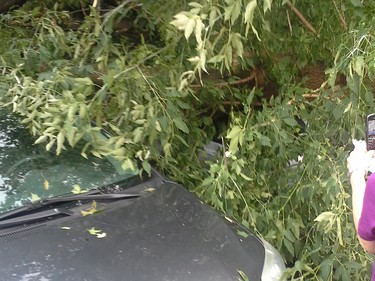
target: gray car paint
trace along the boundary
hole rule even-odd
[[[238,230],[245,231],[240,226],[230,222],[211,208],[200,202],[197,197],[176,183],[166,182],[155,188],[145,192],[139,198],[97,205],[102,211],[89,216],[82,216],[78,210],[88,206],[78,206],[73,208],[74,216],[7,230],[0,231],[0,280],[9,281],[17,280],[38,281],[100,280],[111,281],[117,280],[142,281],[180,281],[209,280],[222,281],[239,280],[238,270],[242,271],[252,280],[260,280],[264,259],[264,248],[260,240],[251,234],[246,239],[239,235]],[[106,233],[106,237],[99,239],[87,231],[93,227]],[[138,187],[144,190],[145,186]]]

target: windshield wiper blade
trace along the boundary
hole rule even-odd
[[[58,197],[48,198],[36,201],[24,206],[5,213],[0,216],[0,223],[4,220],[9,220],[14,217],[18,215],[27,216],[28,212],[32,211],[48,206],[58,203],[67,203],[75,201],[96,200],[115,200],[128,199],[135,198],[141,196],[140,194],[136,193],[112,193],[104,194],[101,193],[97,194],[81,194],[73,195]],[[24,212],[26,215],[23,215]]]
[[[51,218],[51,217],[60,215],[69,216],[73,215],[73,212],[66,209],[55,208],[53,209],[49,209],[44,211],[38,212],[32,214],[20,216],[21,217],[16,217],[0,221],[0,229],[3,228],[11,227],[34,222],[44,219]]]
[[[107,194],[81,194],[73,195],[62,197],[57,197],[49,198],[33,202],[34,203],[31,204],[35,206],[40,205],[44,206],[56,203],[62,203],[74,201],[87,200],[114,200],[118,199],[135,198],[140,196],[140,194],[134,194],[130,193],[126,194],[122,193],[109,193]]]

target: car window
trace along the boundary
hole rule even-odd
[[[54,152],[47,152],[45,149],[45,144],[35,145],[35,140],[28,131],[19,122],[15,116],[2,109],[0,111],[0,214],[21,206],[32,201],[67,194],[74,192],[82,192],[120,181],[135,176],[136,172],[126,171],[121,170],[114,160],[101,159],[93,156],[88,156],[88,160],[81,156],[81,146],[79,145],[73,150],[64,151],[57,157]]]

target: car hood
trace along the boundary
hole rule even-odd
[[[37,281],[101,280],[110,281],[114,280],[157,281],[213,280],[217,281],[239,280],[238,270],[244,272],[250,280],[260,280],[265,254],[262,242],[250,233],[244,239],[243,228],[228,221],[211,208],[201,202],[192,194],[179,185],[172,183],[165,183],[154,190],[149,188],[140,198],[119,201],[97,208],[103,211],[87,216],[74,216],[16,229],[9,232],[0,231],[0,279],[10,281],[14,280]],[[100,235],[90,234],[89,229],[101,230]]]

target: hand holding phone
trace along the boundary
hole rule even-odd
[[[375,113],[371,113],[373,114],[369,114],[366,118],[366,138],[367,150],[375,150]]]

